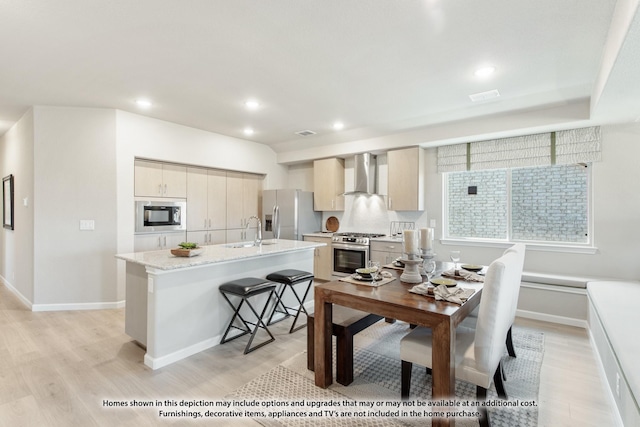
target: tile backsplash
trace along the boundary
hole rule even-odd
[[[391,221],[403,221],[414,222],[417,228],[426,227],[428,221],[427,210],[421,212],[393,211],[387,210],[386,206],[386,197],[378,195],[351,195],[345,197],[345,210],[342,212],[337,212],[327,211],[323,212],[323,231],[326,231],[325,224],[327,219],[332,216],[336,217],[339,221],[340,225],[338,232],[349,232],[347,231],[389,234]]]

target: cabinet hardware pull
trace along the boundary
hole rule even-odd
[[[210,217],[208,221],[209,223],[209,228],[211,228],[211,221]]]
[[[158,195],[162,195],[162,186],[160,183],[158,186]]]
[[[164,194],[166,195],[168,192],[168,188],[166,183],[164,186]]]
[[[165,248],[167,244],[166,241],[166,236],[164,236],[164,246]]]

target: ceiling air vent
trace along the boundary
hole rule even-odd
[[[316,133],[316,132],[309,130],[303,130],[301,131],[295,132],[297,135],[305,137],[308,136],[317,134]]]
[[[491,90],[489,91],[483,92],[470,95],[469,94],[470,99],[474,102],[487,100],[499,97],[500,95],[498,91],[499,90]]]

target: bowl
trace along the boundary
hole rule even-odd
[[[360,268],[356,269],[356,273],[362,277],[365,278],[371,278],[373,273],[377,272],[377,268],[373,267],[368,267],[366,268]]]

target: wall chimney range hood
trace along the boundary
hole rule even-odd
[[[377,160],[376,156],[369,153],[363,153],[354,155],[354,191],[345,192],[344,195],[375,195],[377,191],[376,185],[377,177]]]

